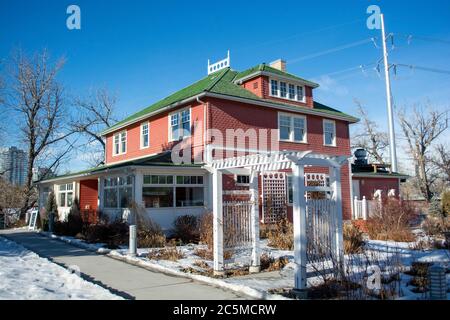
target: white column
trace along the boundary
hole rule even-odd
[[[252,204],[251,213],[252,239],[252,263],[249,269],[250,273],[255,273],[260,272],[260,255],[259,240],[260,242],[259,233],[259,192],[258,185],[259,171],[252,171],[250,178],[250,184],[251,200]]]
[[[143,181],[143,176],[142,172],[138,171],[136,171],[134,175],[134,200],[137,205],[142,205],[143,203],[142,193]]]
[[[337,257],[339,263],[343,262],[343,225],[342,204],[341,181],[341,174],[340,167],[334,167],[330,168],[330,183],[332,183],[333,193],[333,198],[335,202],[336,212],[336,232],[335,230],[336,252]]]
[[[104,179],[103,177],[99,177],[98,180],[98,206],[99,210],[103,210],[104,206],[104,202],[103,204],[104,198],[103,194],[104,192]]]
[[[292,168],[293,172],[293,216],[294,238],[294,249],[295,271],[295,284],[294,289],[299,291],[304,292],[307,287],[307,274],[306,270],[307,262],[307,255],[306,251],[307,245],[306,210],[305,186],[304,183],[304,165],[293,164]]]
[[[365,196],[363,196],[362,203],[362,214],[363,220],[367,220],[368,216],[368,206],[367,201]]]
[[[222,191],[222,172],[216,169],[215,169],[213,173],[213,181],[212,185],[213,193],[213,232],[214,246],[213,250],[214,264],[214,275],[224,275],[223,250],[223,206],[222,202],[223,198]]]

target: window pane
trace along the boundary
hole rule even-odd
[[[183,122],[182,126],[183,132],[182,131],[182,136],[188,136],[192,133],[191,132],[190,122],[189,121],[187,122]]]
[[[289,99],[295,99],[295,86],[291,84],[289,84]]]
[[[280,82],[280,96],[284,98],[286,97],[287,91],[286,93],[287,88],[286,87],[286,83],[284,82]]]
[[[278,96],[278,82],[275,80],[271,80],[271,91],[272,95]]]
[[[293,189],[292,180],[292,176],[287,176],[287,181],[288,197],[288,203],[293,203]]]
[[[61,207],[65,207],[66,206],[65,203],[66,203],[65,198],[66,194],[64,193],[60,193],[60,205]]]
[[[132,188],[130,187],[121,187],[123,188],[119,188],[119,194],[120,204],[120,208],[127,208],[130,206],[132,199]]]
[[[174,140],[178,140],[180,136],[179,130],[179,126],[177,125],[173,125],[172,128],[172,139]]]
[[[60,191],[65,191],[66,189],[66,184],[62,184],[64,185],[60,185],[59,188]]]
[[[72,192],[68,192],[67,195],[67,207],[71,207],[73,202],[73,194]]]
[[[197,183],[199,184],[203,184],[203,176],[197,176]]]
[[[158,184],[159,182],[159,177],[156,175],[152,175],[151,178],[151,183],[154,184]]]
[[[304,130],[301,128],[294,128],[294,140],[297,141],[304,141]]]
[[[113,189],[105,189],[104,192],[104,206],[107,208],[117,208],[118,203],[117,194],[117,189],[115,188],[111,188]]]
[[[145,206],[148,208],[155,207],[153,208],[164,207],[173,207],[173,187],[144,187],[142,193],[143,201],[145,202]]]
[[[333,143],[333,135],[330,133],[325,133],[325,144],[330,145],[334,144]]]
[[[162,175],[158,177],[158,180],[159,184],[166,184],[167,182],[166,176]]]
[[[145,184],[150,184],[151,182],[151,176],[149,175],[144,175],[143,182]]]
[[[176,183],[179,184],[183,184],[184,180],[184,177],[182,176],[177,176],[177,178]]]
[[[167,184],[173,184],[173,176],[167,176]]]
[[[197,206],[203,206],[204,204],[204,191],[203,187],[177,187],[176,190],[176,207]]]
[[[291,124],[291,117],[287,116],[282,116],[284,115],[280,116],[280,126],[288,126],[288,128]]]
[[[281,126],[280,129],[280,138],[284,140],[289,140],[290,138],[290,127]]]
[[[303,101],[304,97],[303,88],[302,86],[297,86],[297,100],[299,101]]]

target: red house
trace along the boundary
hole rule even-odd
[[[222,138],[225,146],[232,145],[236,148],[224,148],[224,151],[239,152],[234,141],[244,137],[242,147],[246,150],[253,149],[251,132],[265,132],[265,138],[280,150],[299,151],[310,151],[320,154],[351,157],[349,127],[359,119],[315,101],[313,92],[319,85],[287,72],[285,62],[279,59],[269,65],[260,64],[241,72],[231,69],[227,59],[208,67],[208,76],[132,115],[105,130],[102,134],[106,142],[105,165],[88,170],[50,179],[40,183],[40,207],[44,206],[46,197],[51,190],[56,193],[61,218],[67,213],[75,197],[79,199],[82,210],[99,211],[112,217],[120,217],[127,212],[132,201],[145,206],[148,215],[166,229],[170,228],[174,219],[178,216],[188,214],[199,215],[212,209],[211,176],[204,165],[208,160],[208,147]],[[283,197],[287,215],[291,215],[292,188],[289,170],[260,176],[261,199],[268,199],[272,196]],[[225,176],[223,180],[224,197],[231,199],[248,197],[249,176],[244,170],[241,174]],[[342,210],[344,219],[352,219],[350,162],[341,168]],[[326,185],[328,177],[328,168],[306,167],[306,183],[313,185]],[[176,156],[184,157],[188,149],[192,163],[173,163],[173,151],[187,140],[191,141],[188,148]],[[261,217],[266,208],[261,205]]]

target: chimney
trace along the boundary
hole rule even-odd
[[[278,59],[270,63],[270,67],[280,70],[284,72],[286,72],[286,61],[282,59]]]

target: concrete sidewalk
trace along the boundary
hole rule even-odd
[[[132,299],[163,299],[174,300],[178,299],[197,300],[234,299],[245,299],[246,297],[239,296],[235,293],[180,277],[174,277],[160,273],[154,272],[76,247],[62,242],[44,237],[34,232],[29,232],[25,230],[1,230],[0,235],[18,243],[37,254],[65,267],[78,266],[83,278],[108,289],[112,292],[125,298]]]

